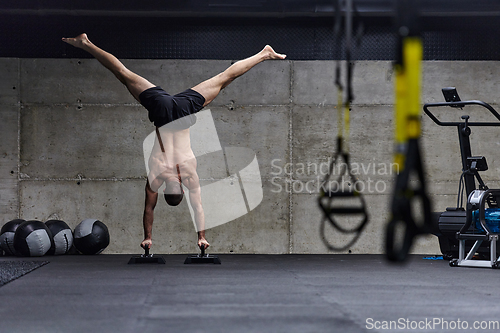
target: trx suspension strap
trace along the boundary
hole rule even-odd
[[[399,43],[398,58],[394,66],[396,75],[395,82],[395,141],[394,168],[397,175],[392,199],[390,220],[387,225],[385,245],[387,258],[391,261],[400,262],[405,260],[416,236],[427,232],[431,219],[430,201],[426,193],[426,186],[421,153],[419,147],[419,139],[421,132],[420,105],[421,75],[421,65],[423,50],[422,42],[416,26],[418,17],[415,4],[417,0],[399,0],[398,4],[399,30]],[[416,176],[416,182],[409,182],[412,175]]]
[[[340,57],[337,58],[335,77],[335,84],[338,93],[337,110],[337,125],[338,129],[337,142],[337,149],[330,164],[328,173],[322,181],[318,203],[323,213],[320,229],[321,237],[327,248],[332,251],[344,251],[356,242],[368,221],[368,216],[364,199],[362,195],[357,189],[357,178],[351,173],[348,142],[350,126],[350,117],[351,103],[353,98],[352,87],[351,41],[352,29],[352,0],[346,0],[346,7],[346,78],[347,95],[345,103],[343,103],[343,89],[340,76]],[[326,222],[335,230],[343,234],[350,234],[350,240],[342,245],[334,245],[326,238]],[[335,1],[336,18],[334,32],[337,51],[340,47],[339,39],[341,18],[339,1]],[[339,218],[342,218],[348,222],[339,223]]]

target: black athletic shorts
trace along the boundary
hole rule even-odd
[[[176,95],[172,96],[165,92],[161,87],[157,86],[148,89],[142,92],[139,96],[140,102],[148,111],[149,120],[156,126],[161,127],[176,120],[174,129],[185,129],[190,127],[196,122],[196,118],[195,114],[202,109],[206,99],[200,94],[192,89],[188,89]]]

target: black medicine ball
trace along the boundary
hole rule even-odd
[[[74,243],[77,250],[84,254],[91,255],[100,253],[109,245],[110,241],[109,233],[108,229],[105,224],[98,220],[94,219],[85,219],[75,228],[74,233]]]
[[[46,254],[52,245],[52,235],[48,227],[43,222],[35,220],[22,222],[16,230],[14,238],[14,247],[22,256],[42,256]]]
[[[21,255],[14,249],[14,239],[15,231],[22,222],[26,221],[22,219],[16,219],[6,223],[0,230],[0,247],[4,250],[6,255]]]
[[[73,234],[71,229],[64,221],[58,220],[50,220],[45,222],[46,226],[48,227],[52,234],[53,238],[53,243],[51,247],[47,253],[49,255],[62,255],[68,253],[73,244]]]

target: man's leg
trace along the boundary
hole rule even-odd
[[[266,60],[281,60],[285,59],[286,55],[278,54],[268,44],[262,51],[255,55],[246,59],[238,61],[232,65],[223,72],[210,79],[203,82],[192,88],[194,90],[202,95],[205,99],[204,106],[208,105],[219,93],[223,89],[235,79],[248,71],[257,64]]]
[[[104,66],[109,70],[125,85],[136,100],[140,102],[139,97],[140,93],[147,89],[156,86],[145,79],[129,70],[113,55],[97,47],[88,39],[86,34],[82,34],[74,38],[62,38],[63,41],[69,44],[82,49],[90,53]]]

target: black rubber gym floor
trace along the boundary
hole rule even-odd
[[[391,265],[380,255],[221,255],[222,265],[183,265],[186,255],[166,255],[166,265],[126,265],[131,255],[99,255],[95,256],[73,255],[36,258],[23,258],[1,257],[0,262],[8,260],[47,261],[51,262],[0,287],[0,332],[86,332],[301,332],[384,332],[384,325],[392,325],[392,332],[456,332],[460,328],[468,332],[499,331],[484,329],[484,322],[499,321],[498,298],[500,287],[498,270],[474,268],[451,268],[444,260],[423,260],[424,256],[413,255],[408,263],[402,266]]]

